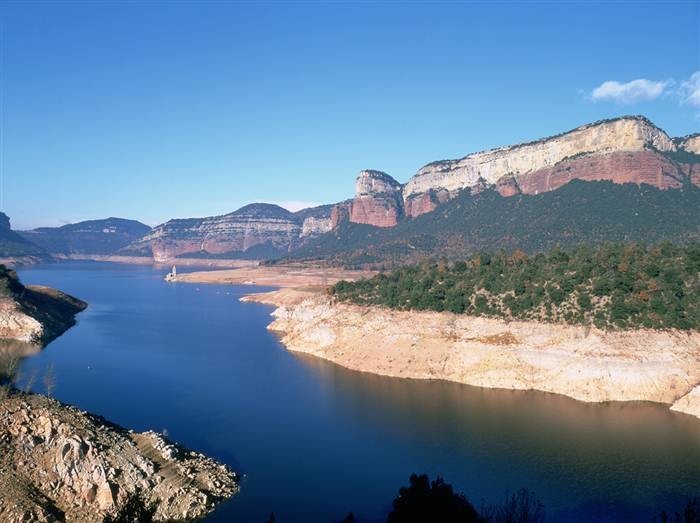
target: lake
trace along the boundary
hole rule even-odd
[[[354,372],[325,361],[288,352],[266,327],[271,322],[269,306],[237,301],[243,295],[265,287],[171,284],[162,281],[167,269],[91,262],[73,262],[21,268],[22,282],[53,286],[89,302],[89,308],[78,316],[78,324],[22,365],[24,375],[41,374],[52,364],[56,375],[55,397],[132,429],[166,431],[171,439],[223,461],[244,476],[241,493],[219,507],[207,521],[264,522],[274,510],[277,523],[340,521],[350,510],[362,521],[382,521],[398,489],[414,471],[443,476],[477,506],[501,501],[507,493],[526,486],[544,502],[549,517],[559,521],[648,521],[660,506],[676,508],[689,496],[700,494],[700,420],[648,403],[588,404],[545,393],[481,389],[452,383],[395,379]]]

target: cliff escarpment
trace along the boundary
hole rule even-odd
[[[294,213],[274,204],[254,203],[243,207],[229,214],[204,218],[174,219],[153,228],[149,233],[121,250],[119,254],[134,255],[152,255],[155,261],[160,262],[186,255],[255,259],[273,258],[289,252],[309,239],[330,230],[330,206],[323,206]]]
[[[696,135],[673,139],[647,119],[640,116],[628,116],[585,125],[561,134],[531,142],[474,153],[460,159],[432,162],[422,168],[403,186],[383,172],[377,183],[367,183],[377,171],[362,171],[357,179],[355,199],[342,204],[348,211],[336,213],[350,222],[385,227],[395,226],[402,217],[413,218],[429,213],[467,188],[474,194],[492,187],[505,197],[521,194],[533,195],[558,189],[573,180],[596,181],[610,181],[617,183],[649,184],[660,189],[680,188],[685,182],[700,185],[700,141]]]
[[[315,261],[350,267],[385,268],[418,261],[431,257],[445,257],[452,260],[461,260],[483,250],[503,250],[511,252],[518,249],[530,254],[557,247],[574,247],[581,244],[594,245],[604,242],[635,242],[659,243],[665,241],[681,244],[700,241],[700,187],[687,183],[679,189],[662,190],[647,184],[618,184],[611,181],[592,181],[572,180],[561,188],[536,194],[518,194],[507,197],[492,188],[474,194],[467,188],[441,205],[438,210],[400,221],[395,227],[376,227],[344,221],[331,232],[312,241],[289,255],[289,259]]]

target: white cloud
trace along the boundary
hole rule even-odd
[[[593,101],[612,101],[623,104],[631,104],[643,101],[648,101],[656,99],[667,92],[676,83],[672,80],[654,81],[643,79],[636,79],[625,83],[621,83],[617,81],[606,81],[592,91],[590,97]]]
[[[700,107],[700,71],[695,71],[688,80],[681,82],[679,92],[681,99],[681,103],[696,107]]]

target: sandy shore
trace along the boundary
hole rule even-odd
[[[490,388],[536,390],[560,394],[587,402],[622,401],[649,401],[667,404],[675,410],[700,417],[700,332],[642,330],[607,332],[594,328],[526,322],[506,322],[502,320],[432,312],[409,312],[332,303],[326,295],[295,289],[283,289],[275,292],[251,295],[242,300],[272,304],[278,308],[273,313],[274,320],[268,328],[279,333],[283,344],[290,350],[314,355],[355,370],[396,377],[419,379],[440,379]]]
[[[354,280],[364,277],[372,276],[375,272],[367,271],[346,270],[335,268],[318,268],[299,266],[258,266],[224,270],[200,271],[178,274],[175,281],[180,282],[208,284],[244,284],[290,288],[302,288],[320,290],[341,280]]]

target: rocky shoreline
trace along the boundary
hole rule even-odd
[[[238,477],[229,468],[201,454],[185,449],[152,432],[137,433],[121,428],[102,419],[43,396],[14,391],[0,401],[0,521],[14,522],[37,521],[162,521],[198,519],[211,511],[218,502],[231,496],[238,491]]]
[[[0,339],[15,340],[43,345],[54,339],[76,323],[75,316],[86,308],[88,304],[83,301],[52,288],[35,285],[24,286],[18,279],[15,271],[0,265]]]
[[[12,387],[19,359],[33,354],[76,323],[75,315],[87,307],[85,302],[51,288],[21,285],[14,271],[0,265],[0,522],[30,522],[74,521],[87,522],[130,521],[184,521],[198,519],[210,512],[219,501],[229,498],[238,491],[238,477],[229,468],[203,455],[181,447],[152,432],[134,433],[100,418],[44,396],[22,392]]]
[[[586,327],[511,321],[434,312],[410,312],[335,303],[322,294],[289,289],[247,296],[242,300],[266,303],[276,306],[269,329],[280,334],[282,343],[290,350],[314,355],[354,370],[395,377],[419,379],[439,379],[488,388],[535,390],[565,395],[581,401],[594,402],[621,401],[647,401],[667,404],[674,410],[700,417],[700,332],[639,330],[631,331],[607,331]]]

